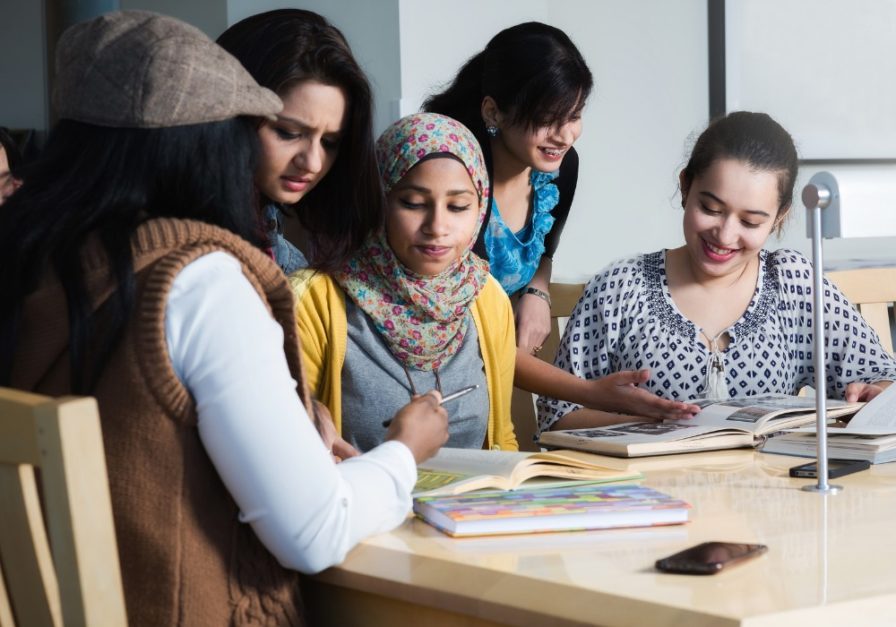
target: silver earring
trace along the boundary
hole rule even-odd
[[[499,131],[498,127],[493,125],[490,125],[486,127],[487,134],[492,138],[497,137]]]

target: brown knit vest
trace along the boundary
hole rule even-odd
[[[247,526],[238,522],[238,508],[218,476],[199,439],[194,402],[173,371],[166,347],[164,316],[167,295],[178,272],[195,259],[214,251],[225,251],[240,260],[244,273],[284,332],[284,351],[305,405],[309,406],[307,389],[302,374],[291,291],[283,274],[272,260],[237,236],[204,223],[160,218],[140,226],[132,242],[138,287],[135,310],[120,342],[108,362],[94,391],[99,403],[129,624],[151,626],[302,625],[297,573],[282,568]],[[49,282],[28,299],[24,310],[13,381],[16,386],[52,395],[69,393],[70,377],[65,300],[59,285]],[[97,324],[102,325],[103,303],[110,295],[105,258],[98,246],[89,247],[84,258],[97,308]]]

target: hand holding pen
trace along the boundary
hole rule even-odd
[[[461,397],[477,389],[480,385],[476,384],[471,386],[466,387],[442,397],[438,405],[442,405],[449,401],[451,401]],[[392,422],[392,419],[388,419],[382,422],[383,427],[388,428]]]
[[[385,435],[385,440],[395,440],[403,443],[411,452],[417,465],[436,453],[448,438],[448,414],[443,406],[440,393],[436,389],[422,395],[416,396],[395,414]]]

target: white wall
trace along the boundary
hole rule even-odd
[[[580,155],[580,176],[574,205],[555,259],[555,281],[586,279],[609,261],[625,255],[682,244],[680,200],[677,196],[677,175],[684,162],[690,135],[705,126],[708,116],[707,21],[705,0],[638,0],[634,2],[623,0],[565,0],[551,3],[550,22],[566,31],[580,48],[595,77],[595,89],[586,111],[585,130],[576,147]]]

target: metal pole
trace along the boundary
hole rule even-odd
[[[822,209],[830,205],[831,191],[824,185],[810,183],[804,188],[802,196],[804,205],[810,210],[812,225],[813,261],[813,335],[816,402],[817,484],[803,487],[803,490],[827,494],[839,492],[843,487],[828,484],[828,477],[826,398],[826,385],[823,282]]]

